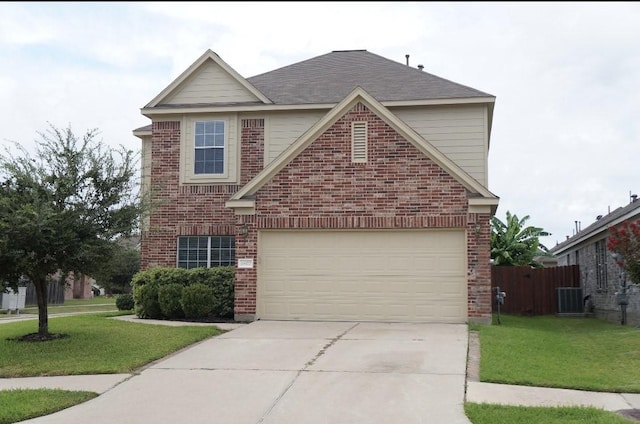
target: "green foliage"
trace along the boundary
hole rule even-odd
[[[135,306],[133,295],[129,293],[119,295],[116,299],[116,303],[115,303],[118,310],[133,310]]]
[[[138,167],[134,153],[123,148],[112,149],[97,139],[98,131],[90,130],[81,139],[72,133],[71,128],[60,130],[51,125],[47,132],[41,133],[35,153],[31,153],[18,144],[0,157],[0,265],[0,280],[10,282],[14,287],[23,276],[33,282],[39,295],[39,333],[48,334],[46,295],[48,277],[60,271],[64,277],[71,272],[91,275],[102,261],[113,256],[118,247],[113,240],[130,235],[137,226],[142,207],[137,191]]]
[[[0,391],[0,420],[0,424],[7,424],[21,422],[31,418],[47,415],[86,401],[96,397],[98,394],[92,392],[82,391],[73,391],[53,389],[11,389]]]
[[[181,300],[182,308],[187,318],[203,318],[209,316],[212,312],[214,304],[213,295],[214,297],[213,289],[205,284],[195,283],[195,284],[185,287],[183,291]]]
[[[170,319],[184,317],[184,312],[181,304],[182,294],[184,286],[180,284],[172,283],[171,284],[161,285],[158,291],[158,297],[160,309],[163,317]]]
[[[171,299],[175,299],[174,295],[178,288],[165,289],[167,298],[163,300],[160,296],[165,286],[191,286],[199,284],[210,288],[212,293],[210,306],[205,317],[210,315],[225,318],[233,317],[234,309],[234,286],[235,270],[233,266],[221,267],[187,269],[164,267],[155,267],[136,273],[132,280],[132,284],[137,315],[142,318],[150,318],[156,314],[154,303],[158,302],[160,313],[160,318],[177,318],[187,315],[185,309],[181,308],[182,313],[178,313],[178,307]],[[149,285],[157,286],[160,291],[141,289]],[[145,308],[152,307],[151,316]],[[155,294],[157,301],[152,300]]]
[[[106,294],[114,294],[129,293],[131,290],[131,281],[134,275],[139,271],[140,265],[140,253],[138,249],[134,247],[123,246],[119,249],[116,249],[112,257],[100,262],[96,271],[92,273],[92,276],[100,287],[104,288]]]
[[[153,267],[146,270],[136,273],[132,279],[131,283],[133,288],[151,283],[154,283],[159,285],[174,284],[180,284],[187,285],[189,282],[189,270],[181,268],[163,267]]]
[[[634,353],[640,351],[640,340],[637,327],[617,325],[606,321],[590,318],[545,316],[529,317],[501,315],[501,325],[487,325],[479,327],[480,347],[480,380],[484,382],[610,392],[640,393],[640,356]]]
[[[233,317],[234,309],[234,285],[235,269],[231,265],[226,267],[204,268],[197,268],[190,270],[189,280],[190,284],[201,283],[211,287],[213,291],[213,302],[212,313],[213,315],[226,318]]]
[[[616,255],[616,262],[627,274],[630,281],[635,284],[640,284],[640,219],[633,222],[626,221],[618,226],[610,228],[607,243],[608,249]]]
[[[43,376],[131,373],[145,365],[193,343],[222,333],[216,326],[165,326],[123,321],[112,318],[116,313],[82,315],[66,317],[58,317],[52,320],[51,325],[53,331],[71,336],[43,343],[27,343],[8,340],[25,334],[31,324],[24,320],[12,323],[4,323],[0,325],[0,378]]]
[[[135,310],[136,314],[139,318],[156,319],[160,319],[162,315],[158,298],[159,285],[155,282],[139,286],[134,286],[133,292],[135,304]]]
[[[471,423],[476,424],[517,423],[571,424],[580,424],[584,423],[597,424],[629,424],[632,422],[615,413],[592,407],[575,406],[569,407],[535,407],[513,406],[484,403],[480,404],[467,402],[464,406],[465,412]]]
[[[530,218],[528,215],[521,219],[507,211],[506,214],[506,223],[502,221],[495,216],[491,218],[491,256],[496,266],[529,266],[540,267],[542,265],[534,260],[534,257],[547,254],[548,250],[545,246],[540,243],[539,237],[551,235],[541,228],[532,226],[525,226],[526,221]]]

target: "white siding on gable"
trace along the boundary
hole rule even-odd
[[[325,109],[320,111],[307,111],[279,112],[270,114],[265,129],[265,166],[279,155],[324,116],[327,112]]]
[[[212,60],[208,60],[186,80],[162,101],[160,104],[164,105],[171,104],[201,104],[222,103],[255,102],[260,100],[250,92],[239,82]]]
[[[463,106],[448,106],[412,108],[391,108],[390,110],[425,139],[459,166],[472,177],[485,186],[487,186],[487,155],[488,147],[487,132],[486,105],[465,105]]]

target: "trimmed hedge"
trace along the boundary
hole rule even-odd
[[[234,290],[235,268],[230,265],[225,267],[187,269],[163,267],[156,267],[141,271],[134,275],[131,283],[135,305],[135,314],[141,318],[161,319],[190,318],[201,318],[212,317],[229,318],[233,317],[234,305]],[[211,290],[202,291],[199,287],[200,294],[209,298],[202,302],[205,306],[196,306],[192,300],[183,301],[185,288],[200,284]],[[206,306],[206,313],[199,311]],[[185,309],[185,305],[189,312]]]
[[[212,313],[213,305],[214,304],[213,299],[214,294],[212,288],[202,283],[196,283],[189,286],[185,287],[182,293],[181,304],[186,318],[204,318],[208,316]]]
[[[122,294],[117,297],[115,303],[118,310],[123,311],[130,310],[134,309],[135,305],[134,299],[132,294],[131,294],[125,293],[127,294]]]
[[[159,286],[158,295],[158,299],[161,312],[163,316],[169,319],[178,318],[183,318],[185,314],[181,304],[182,293],[185,285],[174,283]]]

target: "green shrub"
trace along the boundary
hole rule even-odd
[[[159,285],[174,284],[179,284],[186,285],[189,281],[189,270],[181,268],[161,267],[153,267],[136,273],[132,279],[131,283],[132,287],[141,286],[152,283],[155,283]]]
[[[188,318],[203,318],[209,316],[212,312],[214,303],[213,294],[213,289],[206,285],[200,283],[196,283],[183,288],[181,303],[185,316]]]
[[[234,289],[235,269],[231,266],[224,267],[204,268],[198,268],[190,270],[189,279],[189,284],[205,284],[213,289],[213,301],[212,314],[219,317],[233,317],[234,309]]]
[[[162,317],[158,299],[158,291],[159,287],[157,283],[150,283],[143,285],[134,287],[134,292],[135,310],[136,314],[139,318],[158,319]]]
[[[235,268],[231,266],[223,267],[186,269],[165,267],[155,267],[136,273],[131,281],[136,313],[140,318],[166,319],[180,318],[187,316],[186,311],[182,305],[182,287],[200,284],[212,289],[210,308],[203,314],[194,312],[199,318],[210,315],[227,318],[233,316],[234,308],[234,288]],[[192,302],[188,300],[190,308]]]
[[[117,309],[122,311],[125,310],[130,310],[134,309],[135,305],[134,299],[132,294],[120,294],[116,299],[116,305]]]
[[[181,305],[182,294],[184,287],[182,284],[170,283],[172,284],[161,285],[158,290],[158,296],[159,306],[163,317],[170,319],[175,318],[180,318],[184,317],[184,312]]]

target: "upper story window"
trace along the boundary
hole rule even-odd
[[[225,121],[219,120],[213,121],[195,121],[194,144],[195,148],[194,167],[194,174],[223,174],[225,165]]]

